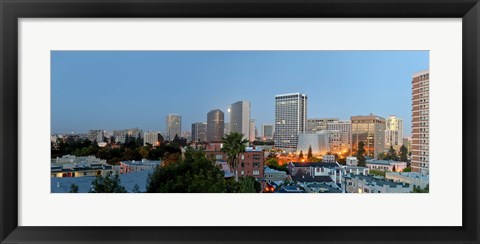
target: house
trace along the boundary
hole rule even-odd
[[[345,176],[345,180],[344,189],[347,193],[410,193],[413,189],[413,185],[406,183],[395,182],[391,180],[380,178],[369,175],[353,175]]]
[[[318,162],[305,162],[307,163],[299,162],[289,162],[287,167],[292,177],[296,175],[301,171],[306,175],[313,176],[328,176],[337,184],[341,184],[342,180],[342,173],[343,169],[340,164],[336,162],[332,163]]]
[[[264,169],[264,180],[268,183],[280,181],[284,181],[287,177],[287,173],[284,171],[283,171],[272,169],[267,166],[265,166]]]
[[[393,180],[395,182],[401,182],[410,184],[416,187],[420,187],[422,189],[426,188],[429,183],[429,176],[427,175],[422,175],[421,173],[417,172],[386,172],[385,177],[387,179]]]
[[[405,162],[396,161],[390,160],[366,160],[366,165],[369,169],[370,170],[374,170],[395,172],[399,172],[403,171],[403,169],[407,167],[407,163]]]

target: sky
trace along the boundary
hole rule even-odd
[[[206,122],[208,111],[220,108],[225,114],[225,122],[229,122],[228,107],[236,101],[247,100],[251,102],[251,115],[260,133],[262,124],[274,124],[274,95],[299,92],[308,96],[307,118],[333,117],[348,121],[352,115],[367,115],[371,113],[385,118],[393,114],[404,120],[404,136],[411,135],[411,81],[413,73],[429,68],[429,51],[423,51],[51,51],[51,133],[84,133],[91,129],[113,130],[139,127],[145,131],[165,131],[166,116],[171,113],[180,114],[182,118],[182,131],[190,131],[193,122]]]

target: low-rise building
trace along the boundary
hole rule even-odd
[[[396,161],[388,160],[367,160],[366,162],[366,166],[371,170],[387,171],[394,172],[399,172],[403,171],[403,169],[407,167],[407,163],[405,162]]]
[[[305,190],[297,186],[282,186],[275,192],[280,193],[305,193]]]
[[[265,159],[263,150],[253,147],[247,147],[244,152],[239,154],[238,160],[237,171],[237,175],[240,177],[252,176],[259,180],[263,179],[264,175],[264,165]],[[223,148],[223,143],[211,143],[206,146],[205,154],[207,158],[211,159],[213,161],[227,161],[227,155],[220,150]]]
[[[160,166],[160,161],[155,161],[142,159],[141,161],[134,161],[136,160],[128,161],[121,161],[120,164],[120,173],[123,174],[139,171],[152,170],[154,170],[159,164]]]
[[[287,175],[285,171],[283,171],[272,169],[267,166],[265,166],[264,169],[264,180],[268,183],[280,181],[284,181],[287,177]]]
[[[356,157],[350,156],[348,157],[346,157],[346,165],[349,166],[357,166],[358,164],[358,159]]]
[[[369,173],[369,169],[366,167],[354,166],[350,166],[346,165],[348,166],[343,166],[344,172],[345,175],[352,174],[359,175],[357,174],[368,175]]]
[[[302,163],[304,162],[291,162],[286,166],[293,177],[299,174],[303,174],[309,176],[329,176],[336,184],[341,184],[342,180],[342,174],[343,168],[337,162],[333,163],[317,162],[314,163],[310,162]]]
[[[51,177],[73,177],[96,176],[104,176],[108,173],[113,173],[117,170],[114,166],[106,164],[106,160],[99,159],[94,156],[86,156],[78,157],[71,155],[66,155],[60,158],[52,159],[51,164]]]
[[[323,155],[322,158],[322,162],[335,163],[336,161],[335,159],[335,155]]]
[[[420,187],[422,189],[426,188],[429,183],[429,176],[427,175],[422,175],[421,173],[417,172],[386,172],[385,177],[386,179],[390,179],[394,181],[395,182],[401,182],[410,184],[416,187]]]
[[[393,180],[389,180],[368,175],[353,175],[345,176],[345,182],[344,188],[347,193],[409,193],[413,191],[413,185],[406,183],[394,182]]]

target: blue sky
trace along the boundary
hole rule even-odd
[[[182,114],[182,130],[191,130],[191,123],[205,121],[208,111],[218,108],[225,112],[228,121],[228,106],[239,100],[249,100],[251,104],[251,115],[260,131],[261,124],[274,122],[274,95],[279,94],[297,92],[305,93],[308,97],[308,118],[333,117],[348,119],[353,115],[365,115],[371,113],[384,117],[395,115],[404,119],[404,135],[411,135],[411,77],[413,73],[429,68],[429,51],[423,51],[51,51],[51,105],[52,133],[85,132],[91,129],[111,130],[138,127],[144,130],[165,131],[165,118],[168,113]]]

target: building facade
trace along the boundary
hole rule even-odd
[[[98,142],[103,142],[104,140],[104,134],[103,130],[89,130],[88,137],[89,140],[93,142],[95,141]]]
[[[224,137],[224,114],[221,110],[217,109],[213,110],[211,110],[207,115],[207,141],[210,142],[221,142],[223,137]]]
[[[394,115],[390,115],[386,120],[385,141],[385,148],[388,149],[391,145],[398,153],[398,151],[403,144],[403,119],[399,118]]]
[[[234,132],[239,133],[243,135],[243,139],[250,140],[250,136],[251,132],[250,127],[250,113],[251,115],[250,106],[250,102],[248,101],[238,101],[230,105],[230,132]]]
[[[386,126],[385,119],[375,115],[371,114],[367,116],[351,116],[352,140],[352,151],[355,152],[358,150],[358,146],[359,142],[364,141],[364,148],[367,156],[377,159],[379,154],[384,151],[385,141],[385,132]]]
[[[306,128],[306,132],[309,133],[315,133],[319,131],[322,131],[327,130],[327,124],[337,121],[339,121],[339,119],[337,118],[309,118],[311,119],[307,119]]]
[[[191,133],[192,141],[197,142],[206,142],[207,140],[207,123],[201,122],[197,122],[192,124],[192,128]]]
[[[313,156],[317,157],[325,154],[330,151],[329,144],[329,136],[327,133],[323,132],[319,132],[317,133],[303,133],[298,135],[298,140],[296,152],[298,154],[301,152],[306,156],[310,147],[312,148],[312,152]]]
[[[264,175],[264,165],[265,159],[263,150],[253,147],[247,147],[245,152],[239,154],[238,161],[237,169],[236,169],[238,177],[242,177],[251,176],[259,180],[263,179]],[[206,147],[205,153],[206,157],[213,161],[218,161],[227,162],[227,155],[221,151],[223,144],[221,143],[212,143]]]
[[[275,95],[275,126],[274,143],[275,147],[289,151],[295,151],[297,147],[298,135],[305,132],[306,128],[307,108],[307,97],[305,94],[297,93],[290,93],[292,94]]]
[[[174,139],[175,137],[176,136],[181,137],[181,125],[182,127],[181,121],[182,119],[180,115],[176,114],[170,114],[166,116],[166,127],[167,137],[166,139],[170,141]]]
[[[145,145],[149,144],[153,146],[160,146],[161,142],[161,137],[159,132],[145,132],[143,138],[144,142],[144,146],[147,146]]]
[[[273,139],[274,131],[274,125],[272,124],[263,124],[262,127],[262,140],[271,140]]]
[[[413,74],[412,81],[412,132],[411,153],[412,171],[421,173],[427,175],[429,174],[429,70],[425,70]]]

